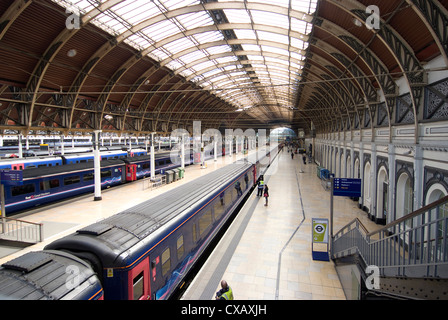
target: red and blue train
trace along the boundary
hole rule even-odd
[[[0,286],[0,295],[15,299],[39,298],[44,299],[95,299],[130,300],[169,299],[183,282],[185,277],[214,238],[247,194],[251,191],[260,175],[264,174],[271,161],[270,153],[278,153],[276,148],[255,163],[240,161],[224,167],[115,215],[81,229],[74,233],[48,244],[43,251],[29,253],[0,267],[0,283],[6,283],[10,277],[16,279],[17,291]],[[52,287],[55,293],[45,287],[49,278],[57,277],[52,274],[57,274],[60,279]],[[53,260],[58,260],[59,266],[41,271]],[[241,193],[234,187],[238,181],[241,188]],[[60,261],[59,253],[69,260]],[[77,276],[82,270],[82,276]],[[32,281],[32,285],[26,283]]]

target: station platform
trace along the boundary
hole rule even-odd
[[[325,191],[316,175],[316,165],[303,163],[300,155],[296,155],[293,160],[285,150],[280,152],[265,176],[265,181],[269,188],[269,203],[266,207],[264,197],[257,197],[255,190],[205,263],[183,295],[183,300],[207,300],[214,299],[216,292],[221,289],[220,281],[225,279],[232,289],[235,300],[292,300],[296,299],[317,300],[346,300],[344,292],[332,261],[313,261],[311,248],[312,242],[311,230],[312,218],[329,218],[330,191]],[[381,227],[367,218],[367,214],[357,207],[357,203],[346,197],[334,197],[334,233],[356,217],[361,220],[369,231],[373,231]]]
[[[230,156],[218,157],[216,161],[213,158],[206,161],[206,168],[202,168],[200,164],[185,166],[185,177],[170,184],[165,184],[160,187],[152,189],[147,189],[148,179],[140,180],[103,190],[101,194],[102,200],[94,201],[94,193],[85,195],[29,210],[23,213],[13,216],[13,218],[43,224],[44,241],[27,247],[19,246],[12,246],[8,243],[0,242],[0,265],[28,252],[41,250],[48,244],[57,239],[75,232],[84,227],[118,213],[147,200],[170,190],[240,159],[246,156],[240,153]]]

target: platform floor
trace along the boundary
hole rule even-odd
[[[303,165],[301,157],[296,157],[292,160],[290,154],[283,150],[265,175],[270,194],[268,206],[264,206],[265,201],[263,197],[257,197],[255,190],[241,211],[182,297],[186,300],[207,300],[214,299],[215,294],[220,288],[220,283],[223,278],[231,286],[235,300],[290,300],[295,299],[318,300],[345,300],[345,296],[333,262],[313,261],[311,250],[311,218],[329,218],[330,192],[324,190],[316,174],[316,166],[311,164]],[[334,233],[356,217],[360,219],[369,231],[373,231],[381,227],[367,218],[367,214],[357,207],[357,203],[345,197],[334,197]]]
[[[152,189],[147,189],[148,181],[141,180],[115,187],[110,189],[102,190],[102,200],[95,202],[93,193],[38,208],[13,216],[14,218],[37,223],[43,223],[44,227],[44,241],[37,244],[26,247],[14,247],[0,242],[0,265],[27,252],[41,250],[49,243],[84,227],[115,214],[156,196],[180,185],[188,182],[198,177],[209,173],[244,157],[240,152],[238,155],[219,157],[216,162],[213,158],[205,162],[207,166],[204,170],[200,165],[194,165],[186,166],[184,178],[175,182],[158,188]]]

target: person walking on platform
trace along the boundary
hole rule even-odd
[[[294,159],[294,152],[292,150],[291,154],[291,158]]]
[[[269,189],[267,185],[265,185],[264,189],[265,205],[266,206],[268,205]]]
[[[216,295],[215,299],[218,300],[234,300],[233,296],[233,292],[232,290],[225,280],[222,280],[221,283],[221,287],[222,289],[217,292]]]
[[[264,184],[264,178],[262,174],[259,179],[258,184],[257,196],[263,196]]]
[[[302,160],[303,158],[303,162],[306,166],[306,154],[303,154]]]

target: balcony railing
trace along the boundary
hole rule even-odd
[[[360,221],[356,219],[344,227],[334,236],[332,250],[332,258],[338,258],[358,253],[367,265],[373,265],[378,267],[382,276],[395,276],[448,278],[448,195],[431,204],[426,206],[395,221],[374,232],[368,233]]]

